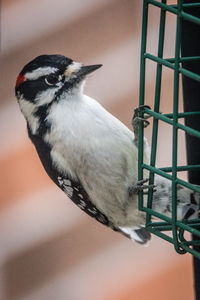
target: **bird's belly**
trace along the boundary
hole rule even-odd
[[[60,139],[56,142],[54,142],[51,152],[52,159],[57,168],[63,173],[67,173],[72,178],[78,178],[91,200],[101,212],[110,217],[115,225],[121,226],[138,225],[138,221],[141,220],[141,213],[137,214],[137,195],[130,197],[128,193],[128,187],[137,182],[137,148],[130,142],[118,141],[110,143],[99,137],[98,139],[88,140],[86,139],[81,141],[79,137],[71,146],[71,138],[63,143],[64,139]],[[94,142],[98,140],[98,144]],[[132,209],[133,214],[130,213]]]

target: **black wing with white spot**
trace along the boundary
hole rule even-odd
[[[119,230],[113,226],[113,225],[104,214],[97,209],[92,203],[88,195],[79,182],[72,181],[71,179],[59,176],[57,178],[57,183],[58,185],[67,195],[76,205],[89,215],[94,218],[99,222],[105,225],[110,227],[114,230]]]

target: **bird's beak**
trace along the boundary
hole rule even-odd
[[[72,79],[85,77],[85,76],[101,67],[103,65],[99,64],[97,65],[83,66],[81,63],[77,62],[73,62],[72,64],[68,66],[64,74],[65,74],[66,80],[67,81]]]
[[[76,74],[77,77],[80,77],[85,76],[100,68],[102,65],[103,64],[98,64],[96,65],[82,66],[78,72]]]

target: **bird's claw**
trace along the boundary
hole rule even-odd
[[[141,105],[137,107],[134,109],[134,112],[133,119],[137,117],[139,117],[140,112],[144,112],[145,109],[151,109],[151,107],[147,105]],[[151,116],[147,115],[143,117],[145,118],[145,119]]]
[[[144,128],[145,128],[151,123],[144,117],[145,118],[139,117],[134,117],[132,120],[132,124],[134,132],[138,131],[138,125],[141,123],[143,123]],[[149,115],[148,117],[150,117]]]
[[[143,112],[145,108],[150,109],[150,106],[146,105],[142,105],[137,107],[134,109],[134,114],[132,119],[132,123],[133,131],[134,131],[136,140],[138,139],[138,134],[139,124],[142,123],[143,123],[144,128],[145,128],[150,124],[148,120],[146,120],[152,116],[146,115],[145,115],[142,117],[139,116],[139,115],[142,110]]]
[[[137,182],[137,183],[133,185],[128,188],[129,195],[138,194],[139,191],[142,191],[146,189],[150,190],[151,189],[152,189],[154,193],[156,191],[155,187],[157,187],[153,184],[147,185],[143,184],[149,181],[149,179],[147,178],[142,180],[141,180]],[[145,191],[144,194],[148,194],[148,190],[146,193]]]

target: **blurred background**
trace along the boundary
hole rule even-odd
[[[95,64],[102,63],[103,67],[90,77],[86,85],[86,93],[95,98],[108,110],[131,128],[131,119],[134,107],[138,106],[140,43],[142,12],[142,1],[130,0],[2,0],[1,19],[1,78],[0,123],[1,145],[0,149],[1,185],[0,210],[0,300],[130,300],[134,299],[147,300],[189,300],[193,298],[192,259],[190,255],[181,256],[175,253],[173,246],[155,236],[147,248],[132,242],[91,219],[72,203],[50,180],[45,173],[34,149],[27,136],[25,121],[19,110],[14,94],[16,76],[27,62],[41,54],[63,54],[86,64]],[[167,166],[171,164],[171,127],[160,125],[157,164]],[[163,72],[161,112],[171,112],[172,102],[173,72],[164,68]],[[148,50],[155,54],[157,50],[159,9],[153,7],[150,11],[148,35]],[[172,57],[174,52],[175,19],[170,13],[167,17],[167,30],[164,51],[166,56]],[[154,97],[155,79],[155,63],[147,62],[146,102],[152,106]],[[179,162],[184,165],[185,159],[184,137],[180,137],[179,146]],[[150,143],[151,137],[151,127],[147,127],[145,133]]]

